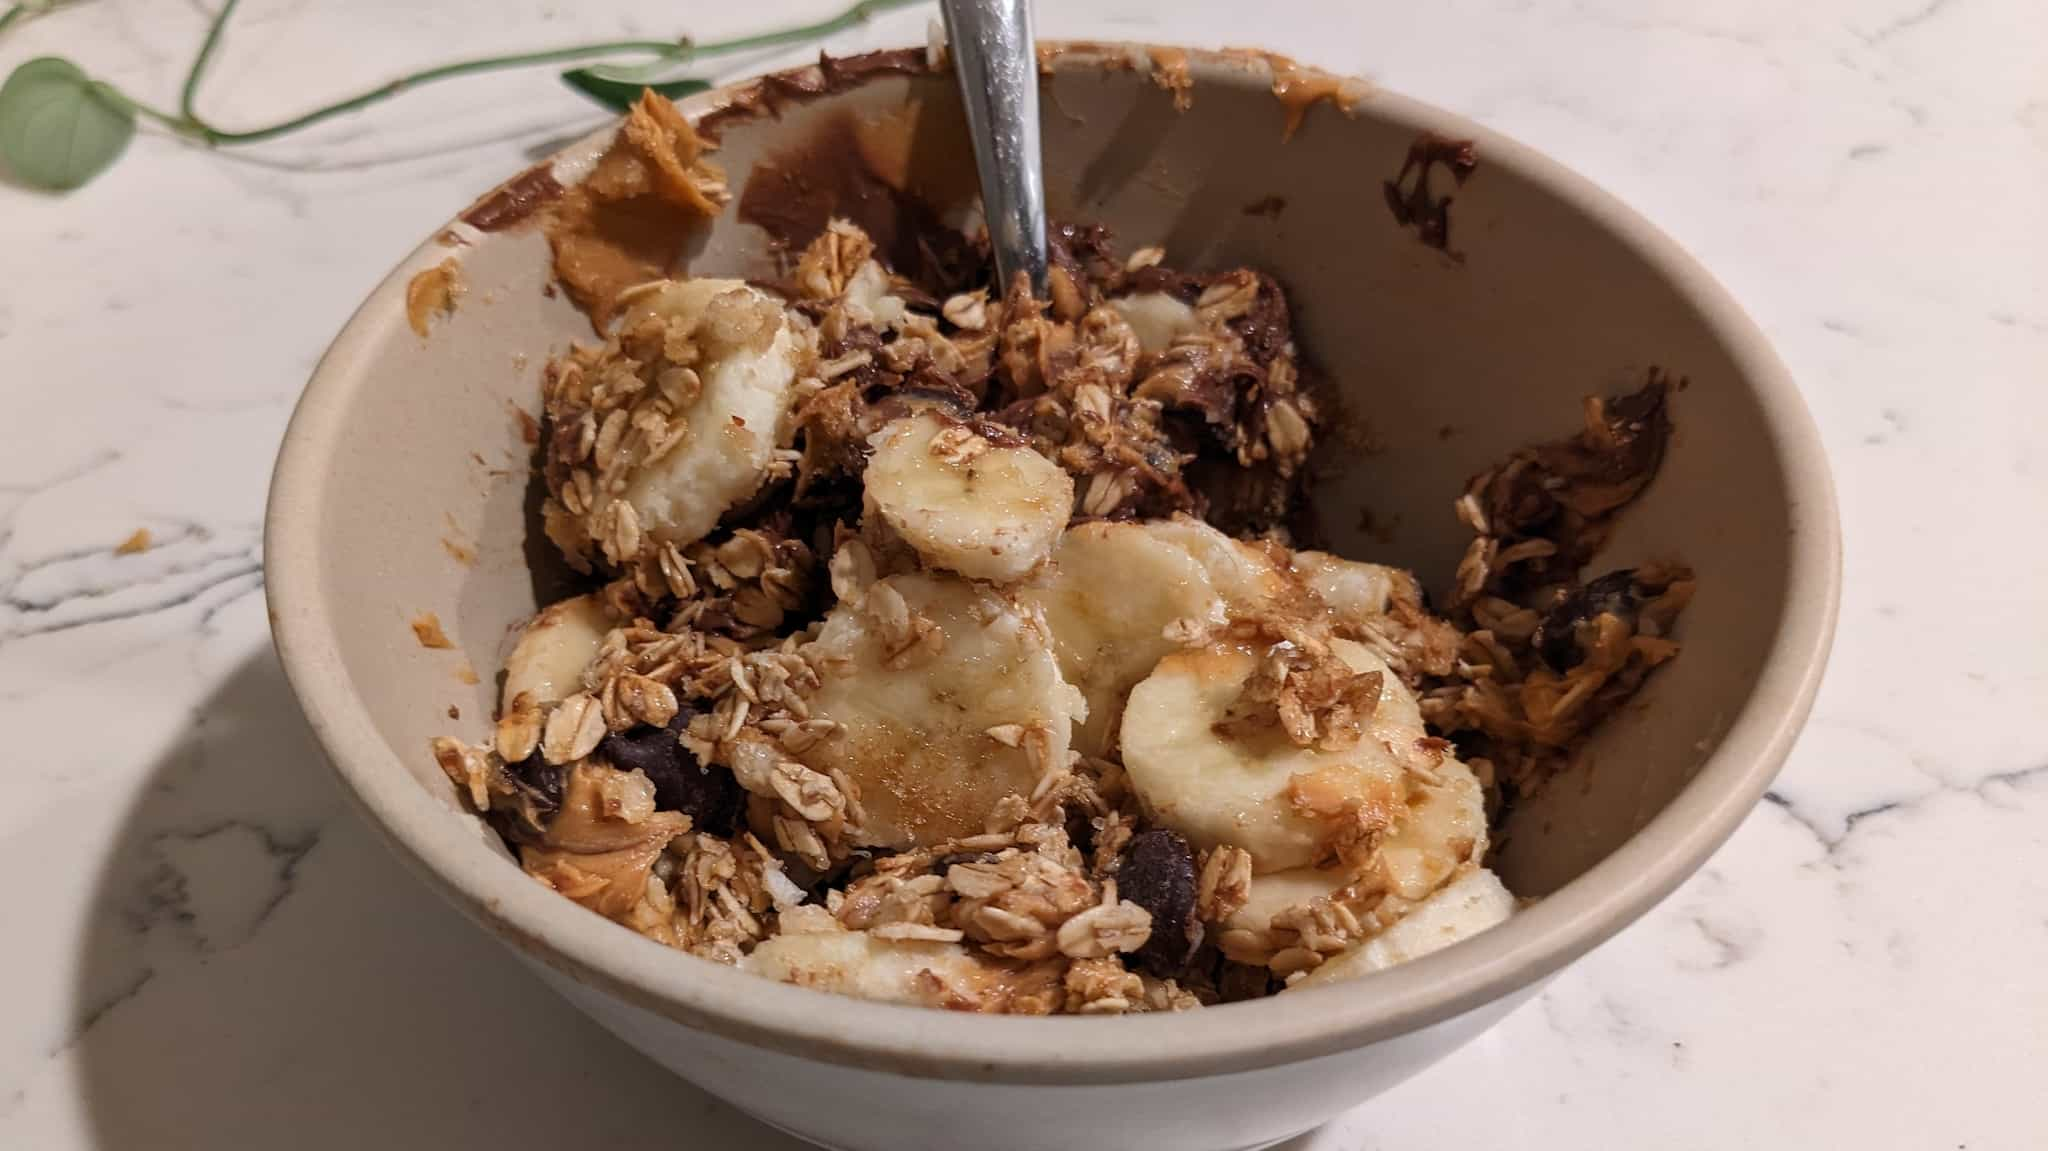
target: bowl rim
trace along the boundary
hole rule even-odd
[[[626,930],[603,925],[480,846],[478,826],[420,787],[379,734],[338,657],[320,560],[320,507],[345,412],[370,375],[368,353],[403,316],[409,272],[446,253],[430,236],[371,293],[320,360],[293,413],[273,471],[264,536],[267,599],[275,644],[286,676],[328,761],[392,847],[445,897],[531,961],[656,1016],[751,1045],[813,1060],[924,1078],[990,1082],[1101,1085],[1236,1073],[1335,1054],[1448,1020],[1545,978],[1631,924],[1705,863],[1762,797],[1805,722],[1825,667],[1839,607],[1841,552],[1836,498],[1821,438],[1786,367],[1728,292],[1672,239],[1592,182],[1523,144],[1432,105],[1368,86],[1344,105],[1409,130],[1474,141],[1491,167],[1503,168],[1598,221],[1675,289],[1724,345],[1763,411],[1770,449],[1787,478],[1791,538],[1785,614],[1748,700],[1689,784],[1643,828],[1585,873],[1505,923],[1469,941],[1357,982],[1191,1012],[1126,1016],[1109,1025],[1095,1020],[977,1016],[859,1000],[786,985],[709,962],[697,962]],[[1277,71],[1313,72],[1266,53],[1112,43],[1046,44],[1059,70],[1142,70],[1154,59],[1183,62],[1197,84],[1269,88]],[[729,103],[758,78],[695,96],[681,105],[692,117]],[[1075,1042],[1092,1028],[1111,1028],[1115,1043]],[[609,139],[610,125],[562,154]]]

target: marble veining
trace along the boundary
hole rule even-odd
[[[2026,1107],[2048,1052],[2048,739],[2032,721],[2048,688],[2048,552],[2033,530],[2047,496],[2037,430],[2048,422],[2048,93],[2034,0],[1822,0],[1796,5],[1701,5],[1680,0],[1460,0],[1436,5],[1244,4],[1043,1],[1043,35],[1263,45],[1452,107],[1547,151],[1616,192],[1692,249],[1755,314],[1803,385],[1840,482],[1848,565],[1840,640],[1811,725],[1773,791],[1719,855],[1665,903],[1452,1060],[1289,1147],[1294,1151],[1452,1146],[2027,1148],[2048,1145],[2048,1120]],[[62,199],[0,184],[0,711],[10,785],[0,812],[0,869],[16,879],[0,912],[0,1147],[795,1147],[642,1060],[550,995],[405,873],[328,781],[268,648],[259,541],[265,482],[293,399],[329,338],[391,262],[480,190],[602,120],[543,70],[450,84],[274,145],[211,154],[145,131],[104,180]],[[643,0],[583,8],[532,0],[363,6],[280,0],[239,13],[203,101],[222,124],[256,124],[447,56],[673,30],[711,38],[827,11],[837,0],[680,7]],[[0,70],[51,51],[166,103],[204,26],[205,6],[102,2],[67,7],[0,37]],[[837,51],[922,40],[928,10],[902,10],[834,40]],[[719,77],[803,59],[800,49],[720,62]],[[139,528],[152,536],[141,554],[115,552]]]

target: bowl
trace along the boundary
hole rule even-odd
[[[1126,248],[1162,243],[1181,267],[1259,265],[1289,288],[1303,354],[1337,386],[1355,434],[1315,493],[1320,525],[1343,554],[1405,564],[1442,589],[1463,545],[1450,505],[1468,476],[1521,444],[1573,431],[1584,395],[1634,387],[1653,366],[1687,381],[1672,401],[1676,431],[1660,476],[1622,521],[1600,565],[1673,557],[1697,569],[1699,593],[1680,625],[1687,645],[1553,786],[1517,809],[1497,869],[1531,904],[1504,925],[1441,952],[1355,982],[1183,1013],[1100,1019],[983,1017],[846,999],[765,980],[669,950],[600,919],[530,880],[460,800],[427,751],[431,736],[482,731],[508,634],[538,604],[527,473],[540,365],[591,327],[550,284],[547,241],[522,217],[557,184],[575,182],[612,135],[607,128],[488,195],[404,260],[368,298],[321,361],[293,416],[275,472],[266,527],[268,593],[278,651],[310,724],[349,792],[416,872],[593,1018],[668,1067],[776,1127],[839,1148],[1259,1147],[1312,1127],[1440,1059],[1535,994],[1547,978],[1635,920],[1700,866],[1761,797],[1806,717],[1825,663],[1838,601],[1839,543],[1834,496],[1818,435],[1786,370],[1728,295],[1672,241],[1588,182],[1529,149],[1429,106],[1263,54],[1065,43],[1042,52],[1046,176],[1055,216],[1109,224]],[[682,109],[716,135],[734,190],[837,132],[906,180],[959,183],[964,153],[952,80],[914,50],[837,60],[692,97]],[[728,208],[682,257],[697,272],[758,275],[772,268],[762,233]],[[465,289],[447,316],[420,315],[420,303],[451,276]],[[1442,142],[1470,140],[1478,168],[1457,180]],[[424,647],[410,625],[432,613],[449,646]]]

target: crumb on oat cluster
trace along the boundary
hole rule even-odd
[[[665,945],[781,980],[882,1000],[985,1012],[1106,1014],[1185,1009],[1365,973],[1442,946],[1505,919],[1514,901],[1486,868],[1490,810],[1537,786],[1676,649],[1669,632],[1693,585],[1684,570],[1643,568],[1580,580],[1616,515],[1655,473],[1668,431],[1665,381],[1587,408],[1579,434],[1526,449],[1475,479],[1455,509],[1475,534],[1444,616],[1432,613],[1408,572],[1292,546],[1309,451],[1329,415],[1304,380],[1281,287],[1263,272],[1175,272],[1155,247],[1118,259],[1100,228],[1058,228],[1048,298],[978,287],[940,293],[891,273],[859,228],[834,220],[773,287],[715,278],[649,282],[616,295],[610,337],[547,365],[541,455],[546,535],[592,590],[548,607],[524,628],[509,659],[497,726],[484,741],[436,740],[435,758],[538,882]]]

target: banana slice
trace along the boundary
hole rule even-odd
[[[876,939],[865,932],[841,931],[775,935],[760,943],[741,964],[745,970],[783,982],[866,999],[938,1007],[946,987],[953,982],[971,982],[977,974],[972,956],[958,943],[908,940],[897,941]]]
[[[1156,354],[1165,350],[1180,336],[1199,331],[1201,326],[1194,309],[1174,296],[1158,292],[1132,293],[1107,302],[1136,333],[1142,353]]]
[[[1027,446],[997,446],[970,428],[929,411],[891,421],[870,439],[873,452],[864,474],[867,502],[930,565],[991,582],[1014,582],[1041,566],[1066,526],[1075,496],[1072,478],[1062,467]]]
[[[1474,773],[1463,763],[1447,755],[1430,770],[1435,780],[1417,787],[1412,776],[1406,813],[1382,841],[1375,860],[1379,881],[1396,895],[1408,900],[1420,900],[1430,895],[1464,867],[1483,859],[1489,845],[1483,791]]]
[[[1225,919],[1221,925],[1224,930],[1239,929],[1261,932],[1268,930],[1274,916],[1291,909],[1307,905],[1316,899],[1329,897],[1349,885],[1353,877],[1349,869],[1342,867],[1323,868],[1304,867],[1253,876],[1245,902]]]
[[[1290,570],[1325,607],[1333,626],[1352,627],[1385,614],[1396,580],[1403,577],[1394,569],[1376,564],[1348,560],[1319,551],[1301,551],[1291,557]]]
[[[1368,974],[1429,954],[1476,935],[1508,919],[1515,909],[1514,897],[1490,870],[1473,866],[1384,931],[1360,945],[1328,959],[1292,986],[1297,987],[1321,985]]]
[[[501,695],[501,709],[511,711],[513,700],[523,693],[530,695],[534,704],[555,703],[583,689],[582,674],[597,655],[607,633],[615,626],[592,594],[559,601],[540,612],[527,624],[506,663],[506,676]]]
[[[843,730],[803,752],[803,763],[823,773],[841,769],[857,786],[865,816],[859,836],[872,845],[903,849],[981,833],[995,804],[1009,794],[1032,796],[1044,773],[1065,769],[1072,723],[1086,712],[1081,696],[1061,678],[1042,615],[992,587],[945,576],[908,574],[888,577],[833,609],[806,655],[821,671],[821,684],[808,701],[812,715],[836,721]]]
[[[1200,564],[1218,594],[1223,597],[1233,613],[1271,608],[1291,602],[1295,585],[1285,573],[1285,551],[1277,545],[1240,541],[1196,518],[1178,514],[1168,519],[1149,522],[1142,526],[1157,538],[1185,549]]]
[[[1057,968],[1022,969],[988,960],[958,943],[907,939],[894,941],[855,931],[816,931],[793,934],[779,934],[761,942],[741,964],[743,969],[780,981],[835,993],[888,1002],[998,1013],[1010,1008],[1020,995],[1049,992],[1057,983]]]
[[[1250,852],[1256,874],[1306,866],[1316,861],[1332,829],[1318,812],[1352,806],[1397,822],[1405,809],[1410,764],[1426,754],[1416,744],[1426,734],[1414,699],[1382,660],[1359,644],[1334,639],[1332,652],[1357,673],[1381,671],[1380,696],[1356,744],[1338,751],[1295,745],[1277,723],[1234,733],[1219,732],[1262,660],[1261,653],[1221,644],[1170,654],[1132,691],[1121,722],[1122,757],[1134,789],[1159,822],[1184,834],[1200,849],[1231,844]]]
[[[765,477],[786,418],[803,341],[778,300],[738,280],[696,279],[669,282],[639,298],[623,322],[627,328],[654,314],[691,333],[701,357],[695,369],[702,387],[696,399],[677,413],[689,428],[685,441],[659,459],[640,467],[631,475],[624,497],[637,515],[641,530],[655,541],[683,546],[710,533],[724,513],[753,495]]]
[[[1448,758],[1434,770],[1440,782],[1411,788],[1406,810],[1386,836],[1371,866],[1363,873],[1345,867],[1297,868],[1253,876],[1245,902],[1225,920],[1223,927],[1265,931],[1275,914],[1333,894],[1354,883],[1366,890],[1384,889],[1408,903],[1430,898],[1448,879],[1482,860],[1488,845],[1482,792],[1471,770],[1462,763]]]
[[[1464,764],[1448,759],[1436,771],[1442,782],[1411,791],[1407,810],[1387,836],[1371,863],[1361,871],[1345,867],[1297,868],[1253,876],[1244,902],[1221,923],[1221,930],[1267,935],[1275,917],[1355,885],[1361,892],[1386,891],[1388,898],[1377,905],[1377,915],[1402,914],[1396,925],[1429,909],[1459,906],[1461,895],[1439,905],[1438,898],[1476,871],[1486,849],[1483,803],[1476,779]],[[1409,942],[1423,926],[1393,937],[1372,956],[1405,955]]]
[[[1196,519],[1177,518],[1139,523],[1095,521],[1069,528],[1053,552],[1050,574],[1036,586],[1023,588],[1022,599],[1041,607],[1051,628],[1062,672],[1087,698],[1088,720],[1075,731],[1074,746],[1085,755],[1103,756],[1112,748],[1127,694],[1163,657],[1179,649],[1187,639],[1168,637],[1169,626],[1217,627],[1226,622],[1233,607],[1247,609],[1273,596],[1283,581],[1263,549],[1236,541]]]

